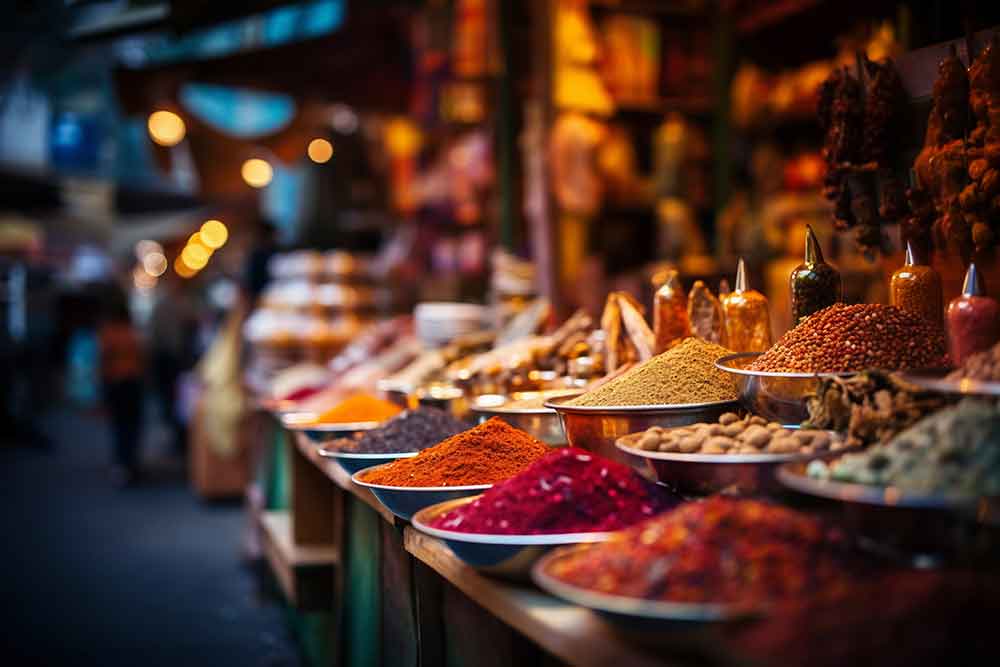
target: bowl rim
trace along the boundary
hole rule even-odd
[[[662,404],[623,406],[571,406],[563,404],[565,400],[577,398],[577,396],[563,396],[550,399],[544,403],[544,407],[553,409],[558,413],[583,414],[612,414],[635,413],[644,414],[655,413],[688,412],[694,410],[729,407],[739,407],[740,403],[738,398],[722,401],[702,403],[676,404]]]
[[[359,486],[371,489],[398,492],[413,492],[417,493],[432,492],[465,491],[484,490],[491,488],[494,484],[476,485],[448,486],[425,487],[415,486],[396,486],[375,484],[362,481],[359,476],[365,475],[375,470],[393,464],[390,462],[364,468],[354,473],[351,477],[352,482]]]
[[[853,377],[861,371],[827,372],[788,372],[766,371],[754,371],[742,368],[733,367],[728,364],[739,359],[755,358],[761,356],[764,352],[742,352],[724,356],[717,359],[714,365],[718,369],[732,374],[753,377],[771,377],[791,379],[817,379],[837,377]]]
[[[331,459],[375,460],[382,459],[387,459],[392,460],[406,458],[411,458],[417,456],[420,452],[406,452],[372,453],[346,452],[330,448],[329,445],[322,445],[317,448],[317,452],[321,457]]]
[[[287,429],[293,431],[328,433],[347,433],[351,432],[371,430],[380,426],[383,422],[375,421],[318,423],[306,421],[298,421],[295,417],[290,420],[283,416],[282,421],[283,426]],[[313,413],[297,413],[301,415]]]
[[[508,397],[501,394],[481,394],[470,399],[469,410],[473,413],[479,413],[483,415],[538,415],[542,416],[551,415],[553,416],[557,414],[553,408],[545,407],[525,408],[521,408],[511,407],[506,404]],[[487,406],[479,405],[478,402],[483,396],[497,396],[505,398],[505,403],[498,406]],[[546,403],[550,400],[558,398],[575,398],[586,392],[578,389],[576,390],[569,390],[569,393],[563,394],[546,399]],[[541,393],[546,390],[542,390],[537,393]]]
[[[799,461],[785,463],[778,468],[777,475],[780,482],[788,488],[804,494],[849,503],[859,503],[884,507],[935,509],[963,509],[974,508],[983,501],[1000,500],[1000,498],[985,496],[965,496],[952,494],[934,493],[930,494],[904,490],[894,486],[881,486],[827,479],[819,479],[811,477],[805,473],[806,462]],[[837,458],[827,464],[835,463]]]
[[[482,494],[445,501],[426,507],[413,514],[411,524],[420,531],[442,540],[496,546],[550,546],[585,543],[593,543],[606,541],[613,535],[613,531],[597,531],[566,533],[528,534],[504,534],[476,533],[447,530],[431,526],[430,521],[451,510],[481,498]]]
[[[595,544],[579,544],[574,546],[558,549],[542,556],[533,566],[531,572],[532,579],[540,589],[562,600],[596,611],[653,620],[696,622],[727,622],[761,615],[762,609],[726,603],[692,603],[660,601],[598,592],[566,582],[550,574],[548,570],[553,564],[582,550],[594,548]]]
[[[773,464],[808,461],[819,459],[829,459],[831,455],[836,456],[840,452],[787,453],[735,454],[706,454],[650,451],[626,446],[619,437],[615,442],[615,446],[620,450],[637,457],[654,460],[668,461],[682,463],[741,464],[761,464],[768,463]]]

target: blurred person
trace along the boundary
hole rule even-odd
[[[143,399],[142,373],[143,369],[141,344],[124,296],[117,295],[109,301],[107,312],[98,330],[103,397],[111,425],[116,481],[123,484],[136,481],[139,473],[138,463],[139,441],[141,434]]]
[[[195,310],[189,295],[174,275],[170,274],[161,283],[161,293],[153,309],[149,324],[151,355],[151,374],[162,418],[169,430],[174,452],[183,455],[186,451],[186,429],[178,407],[177,394],[179,380],[183,373],[192,368],[196,359],[196,338],[198,325]]]
[[[253,243],[248,254],[244,270],[244,284],[248,306],[252,307],[260,294],[271,280],[270,269],[270,262],[273,256],[278,252],[277,229],[273,223],[267,220],[259,220]]]

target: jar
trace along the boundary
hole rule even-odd
[[[820,245],[811,227],[806,225],[807,232],[805,243],[804,262],[793,270],[789,280],[791,296],[792,326],[796,326],[804,319],[814,313],[842,300],[843,290],[841,277],[838,271],[824,261]]]
[[[655,353],[659,354],[669,348],[673,342],[691,336],[691,331],[688,316],[686,298],[680,283],[678,272],[673,269],[666,271],[666,277],[663,284],[657,291],[654,297],[654,323]]]
[[[687,299],[688,317],[691,329],[692,335],[709,342],[724,345],[724,330],[722,309],[719,301],[703,281],[699,280],[694,283]]]
[[[890,281],[890,304],[941,326],[943,317],[943,301],[941,277],[929,266],[915,261],[912,245],[908,240],[907,244],[904,265],[893,274]]]
[[[767,298],[759,292],[748,288],[744,260],[739,260],[735,284],[732,291],[723,297],[721,304],[725,322],[724,335],[727,347],[736,352],[763,352],[771,346],[771,333],[769,307]]]
[[[985,288],[974,263],[968,267],[963,286],[962,294],[951,301],[948,306],[946,316],[949,352],[952,364],[960,367],[971,354],[989,349],[1000,340],[1000,302],[986,295]]]

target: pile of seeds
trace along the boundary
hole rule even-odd
[[[685,339],[682,343],[567,403],[572,406],[625,406],[704,403],[733,400],[737,399],[737,390],[733,378],[727,373],[716,368],[714,362],[732,352],[724,347],[692,337]]]
[[[870,368],[896,370],[943,366],[946,358],[944,338],[940,327],[912,314],[895,307],[881,304],[863,304],[851,305],[835,304],[808,317],[800,324],[783,335],[774,346],[754,361],[749,370],[776,372],[803,372],[810,373],[859,371]]]
[[[667,429],[655,426],[642,432],[625,436],[622,440],[624,445],[648,451],[707,454],[762,454],[817,453],[842,450],[845,446],[842,440],[833,437],[826,431],[805,429],[795,430],[785,429],[779,422],[770,422],[759,416],[749,416],[742,418],[731,412],[722,414],[716,423],[700,423],[689,426]]]
[[[417,410],[405,412],[391,419],[380,427],[364,432],[352,438],[340,438],[331,443],[331,447],[345,452],[382,454],[419,451],[432,446],[451,436],[468,429],[472,425],[455,418],[445,411],[431,407],[422,407]]]

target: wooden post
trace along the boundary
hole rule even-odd
[[[292,486],[291,490],[292,534],[295,543],[301,545],[332,545],[335,541],[336,527],[334,487],[326,476],[308,459],[297,445],[290,448],[292,464]]]

